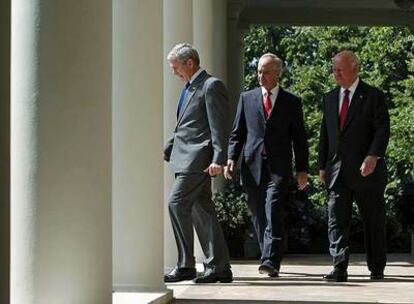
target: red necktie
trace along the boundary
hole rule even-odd
[[[270,95],[272,94],[271,91],[267,91],[265,94],[264,107],[264,112],[266,120],[268,119],[271,113],[272,109],[272,105]]]
[[[272,105],[270,95],[272,94],[271,91],[266,90],[268,91],[265,93],[264,106],[264,111],[265,119],[267,120],[269,117],[271,113],[272,109]],[[263,157],[266,158],[266,150],[264,146],[262,153]]]
[[[339,117],[340,129],[342,131],[344,127],[346,119],[349,103],[349,94],[350,92],[347,88],[344,92],[344,97],[343,99]]]

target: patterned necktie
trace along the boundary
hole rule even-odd
[[[343,99],[339,117],[340,129],[342,131],[345,125],[346,118],[349,105],[349,94],[350,92],[347,88],[344,92],[344,97]]]
[[[271,91],[267,91],[265,94],[264,107],[265,112],[264,110],[266,120],[268,119],[271,113],[272,109],[272,105],[270,95],[272,94]]]
[[[181,112],[182,108],[184,104],[185,98],[188,92],[188,87],[189,89],[190,84],[188,81],[183,88],[178,102],[177,109],[177,120]]]

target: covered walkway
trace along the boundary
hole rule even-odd
[[[325,304],[336,303],[378,303],[397,304],[414,303],[414,259],[408,255],[390,255],[383,281],[370,281],[369,272],[366,266],[364,255],[352,255],[351,260],[348,283],[329,283],[322,280],[322,276],[331,270],[331,263],[329,255],[292,255],[286,258],[281,270],[280,278],[271,278],[258,274],[257,269],[258,265],[256,261],[233,261],[234,281],[230,284],[218,284],[196,285],[191,282],[183,282],[172,284],[168,284],[168,288],[173,290],[175,304],[193,303],[200,304],[208,303],[217,304],[227,304],[236,303],[240,304],[265,303]]]

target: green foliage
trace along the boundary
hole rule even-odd
[[[398,194],[395,206],[397,218],[401,223],[404,228],[407,228],[414,232],[414,181],[409,181],[411,182],[404,183],[402,189]]]
[[[395,201],[401,183],[412,178],[414,174],[414,37],[412,29],[404,27],[286,27],[265,26],[267,27],[253,27],[245,38],[245,89],[250,89],[258,85],[256,74],[258,60],[263,53],[269,52],[275,53],[286,63],[281,80],[281,85],[302,98],[305,121],[310,147],[310,161],[312,192],[309,197],[312,203],[324,208],[326,199],[324,191],[318,180],[317,163],[317,149],[321,116],[321,101],[324,93],[335,87],[331,71],[331,58],[338,52],[344,49],[349,49],[355,52],[360,60],[360,74],[362,79],[385,92],[391,120],[391,136],[386,157],[389,175],[389,181],[386,192],[387,215],[390,219],[395,217]]]
[[[213,202],[214,202],[218,220],[222,227],[225,236],[227,240],[232,238],[241,239],[243,240],[246,236],[246,231],[250,223],[250,217],[247,205],[246,195],[243,192],[241,186],[235,183],[231,183],[226,186],[223,192],[216,193],[213,197]]]

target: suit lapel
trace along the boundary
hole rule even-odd
[[[206,71],[202,71],[197,77],[189,87],[188,92],[185,98],[185,101],[183,109],[181,111],[177,120],[176,128],[177,128],[181,121],[184,114],[192,100],[192,98],[197,90],[204,82],[209,76]]]
[[[327,122],[332,129],[335,130],[336,136],[338,136],[339,132],[339,102],[340,88],[336,88],[328,97],[327,101],[326,102],[327,111],[329,111],[329,115],[327,118]]]
[[[265,119],[263,103],[263,99],[262,90],[260,86],[256,91],[255,96],[255,106],[257,110],[258,114],[261,118],[263,121],[267,121]]]
[[[190,85],[188,89],[188,93],[186,95],[183,109],[181,110],[177,121],[177,125],[179,124],[182,119],[184,113],[188,107],[188,106],[191,101],[193,96],[196,91],[197,88],[193,85]]]
[[[285,92],[279,85],[279,91],[271,112],[270,116],[266,121],[266,118],[265,120],[263,99],[262,90],[260,86],[256,95],[256,99],[257,109],[260,116],[265,122],[269,121],[272,117],[274,112],[275,112],[277,107],[279,107],[285,96]]]
[[[277,108],[281,106],[281,104],[285,98],[285,91],[279,86],[279,91],[276,98],[274,105],[273,105],[271,113],[269,119],[268,117],[268,121],[270,120],[273,115],[273,114],[277,109]]]
[[[363,101],[364,95],[365,95],[364,88],[364,84],[360,79],[360,81],[352,97],[351,104],[350,104],[346,118],[344,127],[343,132],[345,131],[347,127],[355,116]]]
[[[334,101],[332,103],[333,107],[333,112],[335,117],[335,121],[337,121],[337,128],[339,128],[339,104],[340,92],[340,88],[337,88],[335,92],[334,93]]]

